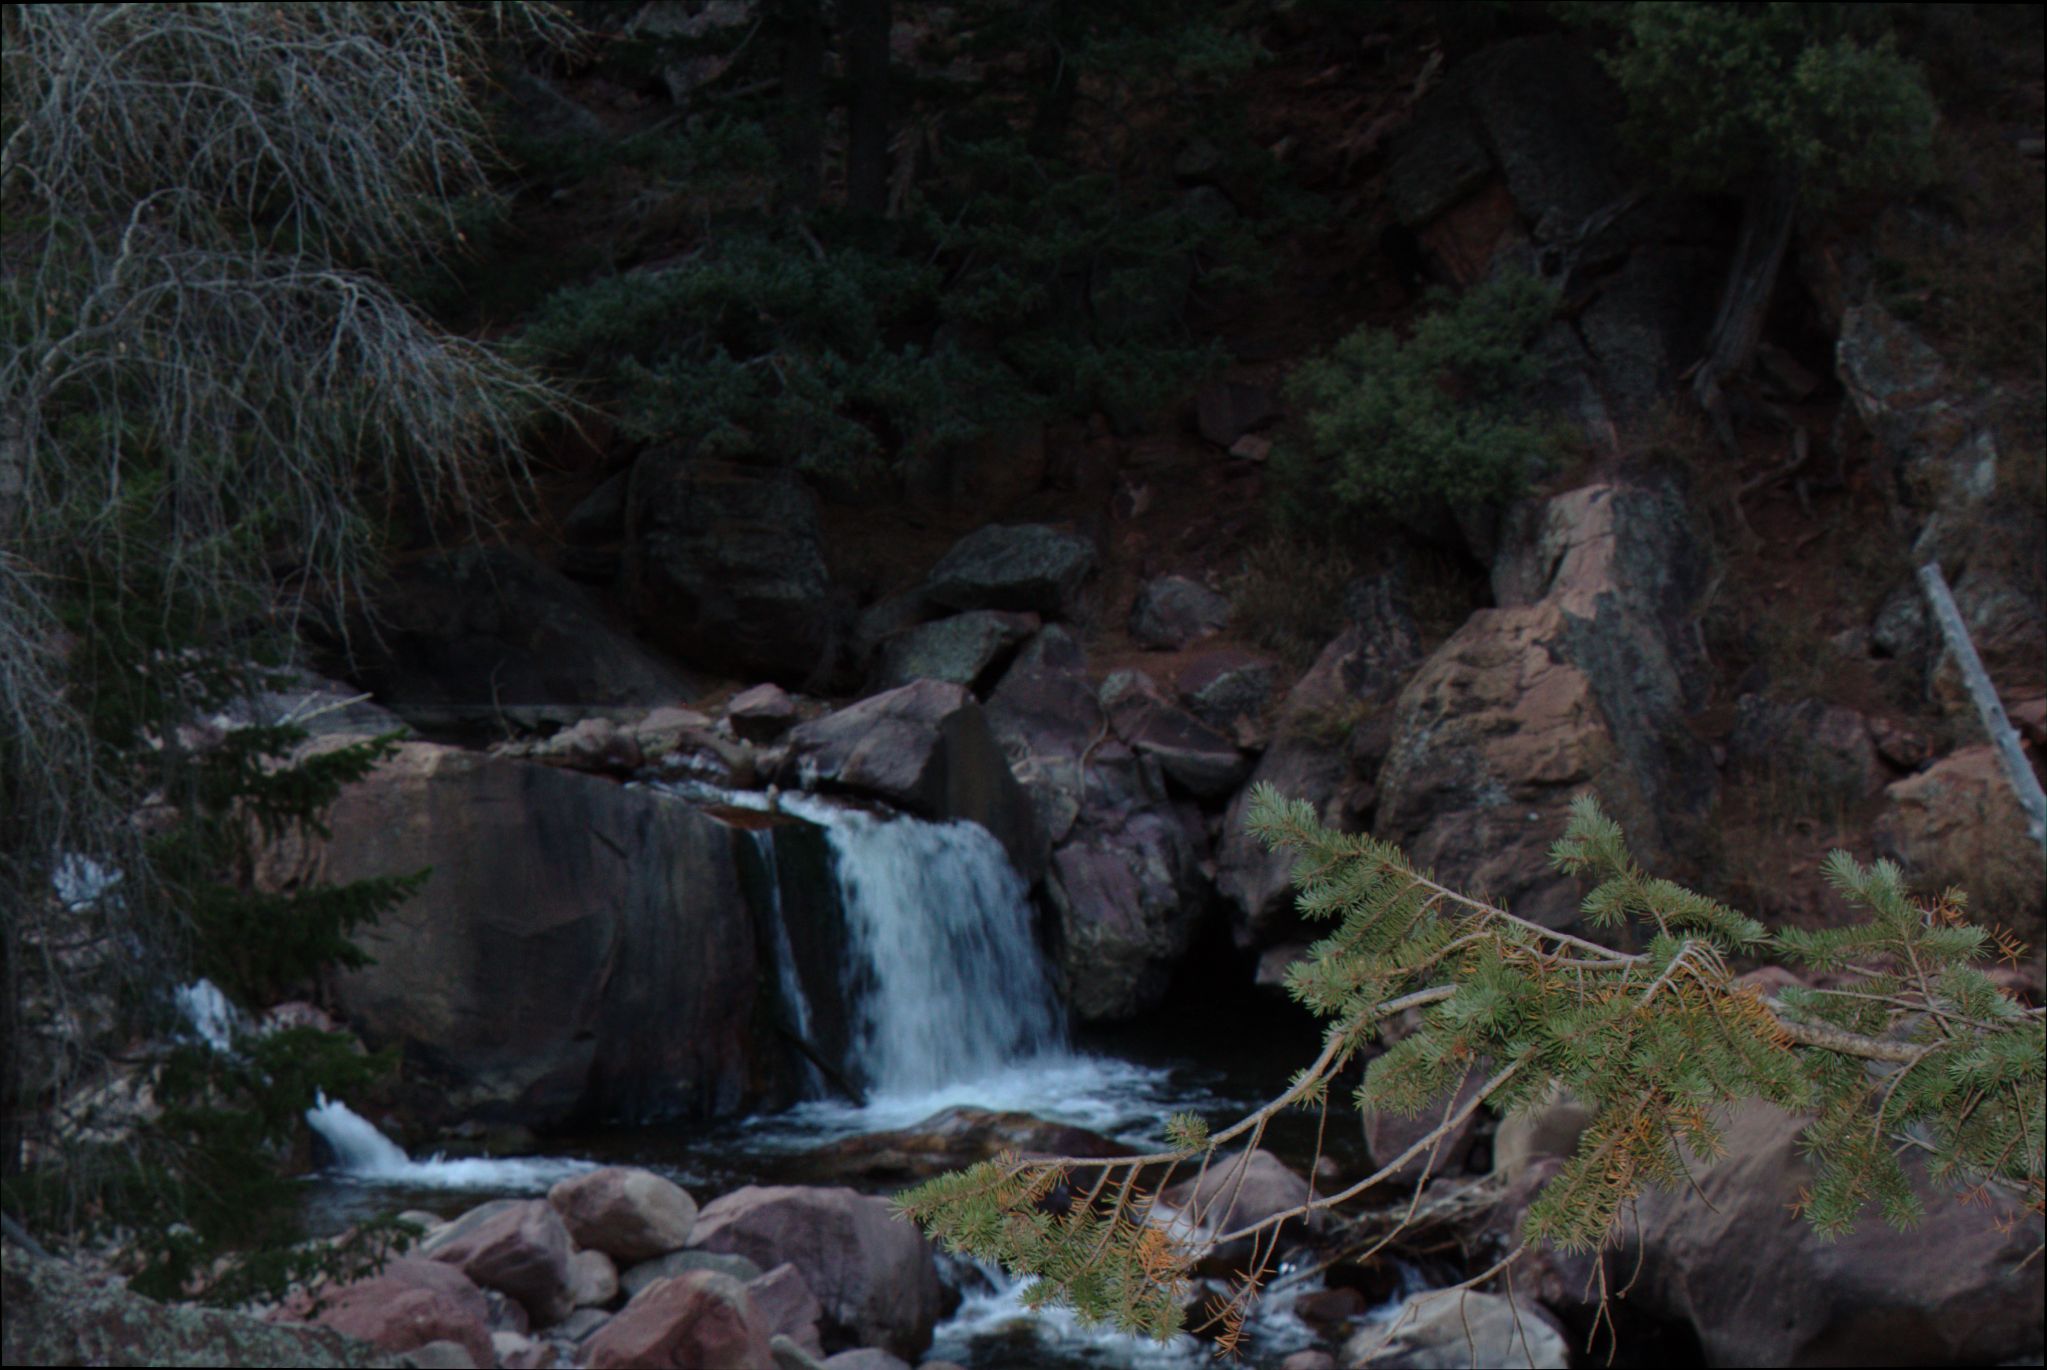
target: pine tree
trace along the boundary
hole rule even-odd
[[[1592,797],[1578,798],[1552,863],[1595,882],[1581,908],[1592,931],[1631,929],[1644,948],[1632,953],[1526,921],[1420,872],[1391,844],[1322,827],[1311,806],[1258,786],[1249,825],[1269,846],[1294,853],[1300,912],[1331,929],[1288,974],[1289,993],[1327,1023],[1322,1051],[1271,1104],[1212,1134],[1195,1119],[1175,1119],[1168,1149],[1114,1161],[1001,1157],[901,1194],[897,1204],[949,1247],[1038,1278],[1029,1297],[1158,1337],[1176,1331],[1196,1260],[1226,1242],[1253,1240],[1257,1254],[1236,1295],[1219,1313],[1223,1344],[1233,1345],[1284,1223],[1359,1199],[1422,1157],[1483,1104],[1501,1113],[1534,1106],[1561,1086],[1593,1113],[1576,1154],[1539,1194],[1524,1222],[1524,1241],[1586,1251],[1615,1240],[1622,1207],[1647,1188],[1685,1183],[1684,1150],[1709,1157],[1720,1149],[1719,1118],[1732,1103],[1759,1098],[1814,1116],[1804,1136],[1818,1173],[1805,1217],[1824,1235],[1847,1232],[1868,1206],[1902,1229],[1923,1212],[1895,1154],[1901,1144],[1926,1151],[1936,1181],[2009,1191],[2036,1213],[2047,1207],[2043,1108],[2047,1015],[2022,1007],[1984,972],[1993,957],[2017,957],[2017,945],[1968,920],[1961,890],[1916,901],[1892,862],[1864,866],[1836,851],[1825,875],[1861,920],[1823,932],[1771,931],[1725,904],[1641,871]],[[1271,1119],[1286,1107],[1328,1108],[1333,1080],[1408,1010],[1420,1010],[1420,1025],[1369,1060],[1352,1104],[1442,1121],[1363,1181],[1228,1232],[1148,1222],[1152,1203],[1181,1167],[1209,1168],[1229,1143],[1255,1149]],[[1789,988],[1770,998],[1730,973],[1735,958],[1770,958],[1837,973],[1830,988]],[[1492,1279],[1527,1246],[1469,1282]]]

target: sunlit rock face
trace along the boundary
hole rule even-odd
[[[1379,776],[1375,835],[1399,844],[1416,864],[1459,888],[1484,890],[1526,916],[1556,927],[1576,919],[1577,884],[1551,870],[1547,857],[1574,795],[1591,791],[1626,829],[1632,846],[1652,865],[1665,860],[1686,816],[1704,814],[1717,780],[1704,748],[1681,723],[1701,699],[1705,681],[1698,635],[1688,610],[1702,583],[1703,560],[1680,498],[1671,491],[1593,484],[1518,512],[1494,574],[1497,608],[1478,611],[1432,655],[1399,696],[1391,748]]]

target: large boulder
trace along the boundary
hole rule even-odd
[[[1204,585],[1182,576],[1161,576],[1142,585],[1133,604],[1129,624],[1131,638],[1144,647],[1178,651],[1203,638],[1214,636],[1227,626],[1230,613],[1229,600]]]
[[[973,688],[983,687],[1020,644],[1040,627],[1037,615],[978,610],[907,628],[887,638],[881,645],[880,657],[870,683],[873,689],[888,690],[925,677]]]
[[[978,704],[966,687],[928,678],[870,697],[824,717],[800,725],[788,733],[782,783],[874,796],[926,817],[975,821],[995,835],[1025,879],[1034,878],[1042,860],[1029,800],[1019,788]]]
[[[1089,679],[1084,649],[1064,627],[1047,626],[1021,651],[989,697],[986,710],[990,728],[1009,761],[1012,774],[1024,788],[1038,822],[1040,840],[1049,847],[1065,840],[1078,818],[1084,793],[1100,787],[1104,772],[1098,759],[1110,731],[1093,683]],[[1092,768],[1082,765],[1083,759],[1097,763]]]
[[[401,1364],[394,1356],[328,1327],[270,1323],[245,1313],[153,1301],[128,1291],[120,1282],[98,1282],[64,1261],[31,1254],[9,1240],[0,1249],[0,1291],[6,1314],[0,1320],[0,1362],[10,1366],[216,1367],[226,1365],[293,1367],[389,1367]]]
[[[1689,610],[1703,580],[1704,558],[1676,491],[1601,484],[1581,488],[1519,512],[1495,569],[1495,595],[1502,607],[1477,612],[1433,654],[1400,694],[1392,747],[1379,774],[1375,836],[1400,844],[1412,861],[1458,887],[1485,889],[1526,917],[1558,927],[1577,918],[1577,883],[1552,870],[1547,851],[1562,831],[1571,799],[1594,792],[1650,865],[1665,861],[1682,823],[1703,813],[1713,798],[1714,774],[1704,747],[1683,728],[1684,715],[1703,701],[1702,649]]]
[[[481,1289],[458,1268],[440,1261],[410,1257],[388,1262],[377,1275],[321,1292],[313,1321],[389,1353],[409,1352],[434,1341],[453,1342],[468,1351],[477,1366],[493,1363],[488,1303]]]
[[[1310,1183],[1266,1150],[1256,1150],[1211,1156],[1204,1172],[1166,1188],[1151,1213],[1181,1240],[1207,1241],[1278,1217],[1309,1201]],[[1233,1268],[1241,1267],[1254,1251],[1269,1253],[1297,1244],[1307,1233],[1325,1226],[1321,1213],[1283,1219],[1276,1237],[1271,1230],[1223,1243],[1209,1254],[1209,1260]]]
[[[1142,756],[1153,758],[1168,777],[1199,799],[1218,800],[1234,791],[1250,767],[1241,750],[1230,740],[1172,702],[1144,672],[1131,670],[1112,673],[1103,683],[1099,698],[1116,735]]]
[[[746,1289],[761,1312],[771,1337],[785,1336],[813,1357],[823,1356],[822,1341],[817,1328],[824,1311],[794,1263],[785,1263],[747,1283]]]
[[[377,599],[377,622],[351,634],[349,675],[376,694],[378,701],[423,733],[465,736],[499,735],[505,720],[526,724],[572,721],[592,709],[626,709],[681,702],[701,692],[701,683],[650,652],[621,628],[595,595],[524,553],[510,548],[470,547],[427,556],[398,567]]]
[[[685,1189],[645,1168],[605,1167],[561,1180],[549,1190],[548,1201],[560,1214],[576,1245],[599,1251],[624,1266],[644,1261],[685,1247],[696,1217],[697,1205]]]
[[[2041,851],[2028,834],[2025,817],[1992,746],[1983,744],[1959,749],[1922,772],[1891,784],[1884,792],[1884,806],[1871,832],[1878,853],[1897,861],[1915,887],[1930,893],[1955,883],[1969,891],[1980,920],[2011,925],[2025,941],[2038,945],[2047,904],[2047,889],[2043,889]]]
[[[713,1271],[695,1271],[648,1286],[588,1340],[582,1363],[593,1370],[670,1367],[674,1370],[772,1370],[768,1324],[743,1284],[728,1275]]]
[[[743,1284],[750,1284],[764,1273],[758,1264],[741,1256],[687,1249],[670,1253],[623,1271],[619,1278],[619,1286],[629,1301],[657,1282],[673,1279],[693,1271],[712,1270],[730,1276]]]
[[[1453,1095],[1447,1095],[1429,1103],[1413,1118],[1390,1110],[1368,1108],[1361,1117],[1364,1137],[1374,1172],[1388,1166],[1437,1129],[1446,1119],[1468,1106],[1478,1092],[1482,1080],[1472,1077]],[[1425,1177],[1456,1176],[1465,1172],[1473,1155],[1483,1109],[1473,1111],[1439,1140],[1407,1160],[1385,1181],[1390,1190],[1408,1190]]]
[[[326,817],[332,840],[307,849],[274,851],[265,876],[273,887],[431,871],[423,890],[355,935],[373,963],[333,975],[335,999],[350,1023],[371,1046],[400,1046],[414,1075],[434,1088],[442,1107],[533,1124],[553,1123],[588,1113],[726,1112],[740,1105],[756,1058],[749,1026],[757,988],[754,929],[734,859],[739,833],[682,803],[568,771],[423,743],[408,743],[368,778],[344,790]]]
[[[1412,1295],[1389,1323],[1369,1326],[1354,1334],[1346,1344],[1342,1364],[1376,1370],[1462,1370],[1469,1366],[1515,1366],[1546,1370],[1562,1370],[1571,1363],[1570,1344],[1556,1319],[1538,1304],[1502,1295],[1465,1291]]]
[[[429,1235],[417,1249],[421,1256],[453,1266],[478,1287],[498,1290],[521,1303],[534,1325],[544,1326],[562,1320],[576,1307],[570,1281],[570,1235],[554,1208],[544,1200],[502,1200],[482,1205]]]
[[[712,1201],[702,1209],[691,1243],[698,1249],[742,1255],[769,1270],[785,1262],[794,1263],[823,1309],[822,1335],[827,1346],[880,1346],[914,1361],[929,1346],[942,1295],[931,1247],[913,1223],[895,1214],[887,1200],[842,1188],[768,1187],[748,1186]]]
[[[802,683],[829,671],[836,648],[836,613],[824,559],[815,498],[792,473],[766,467],[690,457],[675,449],[644,453],[633,469],[627,524],[625,575],[630,602],[649,636],[684,659],[735,674],[762,675],[788,683]]]
[[[923,588],[929,600],[959,610],[987,609],[1036,612],[1053,618],[1070,619],[1074,615],[1081,586],[1096,562],[1094,547],[1086,538],[1043,525],[988,525],[962,538],[938,561]]]
[[[1124,1019],[1155,1004],[1165,991],[1172,968],[1189,946],[1207,899],[1205,836],[1198,811],[1169,793],[1160,757],[1143,755],[1115,733],[1100,696],[1088,677],[1084,652],[1069,634],[1055,626],[1044,629],[1022,652],[989,698],[988,719],[1029,799],[1050,852],[1045,889],[1054,914],[1057,963],[1069,1008],[1085,1022]],[[1234,764],[1235,747],[1216,738],[1208,759]],[[1140,732],[1141,716],[1130,715],[1125,723]],[[1191,716],[1177,715],[1194,729],[1207,733]]]
[[[1292,932],[1291,856],[1269,851],[1247,830],[1250,790],[1267,782],[1288,797],[1313,803],[1323,823],[1352,831],[1368,821],[1374,799],[1372,780],[1391,738],[1392,699],[1421,660],[1421,638],[1397,576],[1390,573],[1361,580],[1346,593],[1349,625],[1324,648],[1313,665],[1289,691],[1279,709],[1272,741],[1226,812],[1217,849],[1217,888],[1231,906],[1232,935],[1240,947],[1266,946]]]
[[[1632,1269],[1638,1256],[1642,1263],[1629,1301],[1690,1324],[1710,1366],[1931,1365],[2004,1364],[2039,1358],[2042,1348],[2043,1288],[2039,1273],[2020,1264],[2043,1241],[2042,1221],[1992,1193],[1971,1204],[1929,1191],[1925,1220],[1903,1234],[1864,1211],[1854,1231],[1831,1241],[1817,1234],[1800,1211],[1816,1177],[1797,1141],[1805,1122],[1765,1103],[1740,1105],[1726,1127],[1723,1159],[1691,1164],[1693,1184],[1645,1193],[1610,1268]],[[1906,1167],[1926,1193],[1924,1166],[1910,1159]]]
[[[1205,885],[1197,865],[1195,840],[1183,818],[1154,808],[1139,808],[1084,824],[1053,852],[1045,886],[1055,917],[1058,964],[1069,1010],[1083,1022],[1126,1021],[1160,1002],[1169,986],[1171,973],[1190,946],[1205,903]]]

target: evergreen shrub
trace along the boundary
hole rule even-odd
[[[1274,456],[1282,515],[1299,526],[1314,527],[1371,515],[1419,520],[1441,506],[1502,506],[1563,449],[1557,425],[1535,412],[1533,389],[1543,370],[1534,344],[1556,308],[1556,291],[1527,274],[1508,272],[1453,298],[1437,293],[1407,339],[1387,329],[1364,326],[1294,372],[1287,391],[1300,417],[1296,436]]]

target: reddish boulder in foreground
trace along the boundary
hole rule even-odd
[[[741,1255],[770,1270],[786,1261],[795,1265],[824,1310],[826,1343],[880,1346],[914,1361],[928,1346],[940,1309],[941,1293],[931,1248],[914,1224],[894,1214],[887,1200],[846,1189],[748,1185],[703,1207],[691,1242],[698,1249]]]
[[[584,1364],[594,1370],[610,1367],[671,1367],[675,1370],[774,1370],[766,1322],[743,1285],[725,1273],[701,1270],[652,1284],[590,1338]]]
[[[422,1255],[457,1267],[477,1285],[499,1290],[522,1303],[536,1327],[560,1321],[575,1307],[569,1281],[570,1237],[558,1214],[545,1200],[495,1201],[471,1211],[428,1238],[419,1249]]]
[[[628,1167],[606,1167],[559,1181],[547,1196],[577,1245],[606,1254],[622,1266],[635,1264],[685,1247],[697,1215],[697,1204],[685,1190],[652,1171]]]
[[[320,1311],[310,1321],[392,1353],[409,1352],[436,1340],[461,1344],[478,1365],[494,1364],[487,1302],[482,1291],[461,1270],[437,1261],[405,1257],[388,1263],[379,1274],[322,1294]]]

